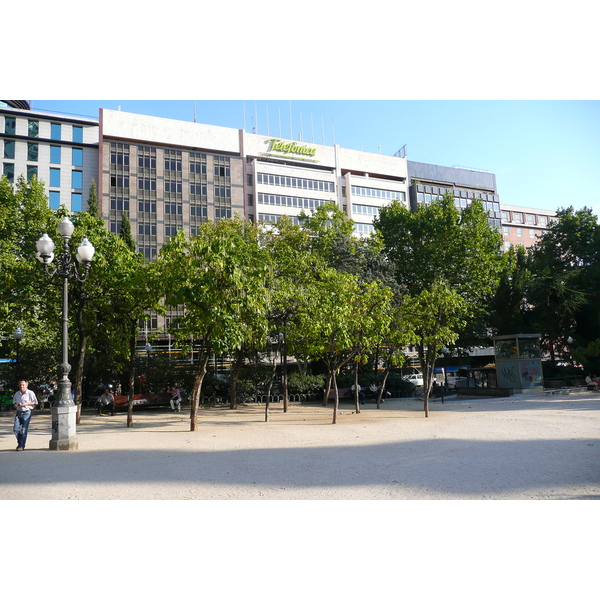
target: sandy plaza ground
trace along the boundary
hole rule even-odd
[[[285,414],[279,404],[271,404],[269,423],[264,421],[264,405],[242,405],[235,411],[226,407],[200,408],[197,431],[189,432],[189,408],[177,414],[165,409],[134,411],[134,427],[126,429],[126,414],[98,417],[93,410],[84,410],[77,432],[79,450],[54,452],[47,448],[51,435],[50,411],[36,411],[32,418],[26,452],[16,452],[11,411],[0,414],[0,499],[7,500],[145,500],[385,500],[459,500],[600,499],[600,394],[584,391],[569,395],[519,394],[509,398],[432,401],[429,418],[424,417],[421,400],[392,398],[378,409],[373,403],[364,405],[360,414],[354,414],[353,405],[341,404],[336,425],[331,424],[332,406],[292,405]]]
[[[177,414],[163,409],[134,412],[134,428],[126,428],[126,414],[99,417],[86,410],[77,429],[78,451],[50,451],[51,427],[49,410],[37,411],[32,418],[26,452],[16,452],[11,413],[0,413],[0,494],[5,542],[32,557],[36,574],[23,591],[21,577],[8,577],[7,597],[38,598],[53,589],[62,564],[70,574],[61,581],[92,599],[143,596],[151,599],[189,593],[227,600],[248,596],[284,600],[414,596],[422,600],[451,595],[466,600],[595,598],[599,525],[595,500],[600,498],[600,394],[582,391],[571,395],[523,394],[508,398],[435,401],[425,419],[421,400],[392,398],[379,409],[369,403],[356,415],[351,405],[341,404],[337,425],[331,425],[332,408],[313,405],[272,406],[269,423],[264,423],[264,405],[243,405],[233,411],[225,407],[200,409],[197,432],[189,432],[189,408]],[[536,499],[568,502],[525,502]]]

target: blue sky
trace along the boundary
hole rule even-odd
[[[98,117],[100,107],[193,122],[195,113],[197,122],[243,129],[269,135],[331,145],[333,141],[343,147],[391,155],[405,145],[408,160],[448,166],[460,166],[485,170],[496,174],[501,203],[554,210],[559,207],[592,207],[596,215],[600,214],[600,186],[594,183],[600,167],[600,101],[590,100],[489,100],[330,100],[320,101],[298,100],[185,100],[146,101],[126,100],[102,101],[32,100],[33,109],[94,117]]]

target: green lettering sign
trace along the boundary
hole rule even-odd
[[[316,156],[316,148],[312,148],[305,145],[301,145],[295,142],[287,142],[278,138],[271,138],[266,141],[269,145],[268,152],[280,152],[286,154],[290,153],[295,154],[311,156]]]

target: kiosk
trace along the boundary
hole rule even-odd
[[[543,389],[543,380],[540,345],[541,334],[513,334],[493,337],[498,387],[519,389],[523,391],[537,391]]]

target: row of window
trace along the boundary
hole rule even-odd
[[[15,117],[4,116],[4,134],[15,135],[17,134],[16,119]],[[51,123],[50,128],[50,139],[60,141],[62,140],[63,127],[61,123]],[[35,138],[39,138],[39,121],[29,119],[28,124],[27,133],[28,137]],[[83,127],[74,125],[71,127],[72,137],[71,141],[75,143],[83,143]]]
[[[439,201],[443,198],[443,194],[437,194],[417,193],[417,202],[428,204],[435,201]],[[477,198],[482,200],[484,208],[495,216],[500,218],[500,203],[496,201],[487,201],[482,198]],[[473,198],[468,198],[461,196],[454,196],[454,202],[455,206],[460,209],[465,208],[470,205]]]
[[[258,193],[258,204],[265,204],[288,207],[310,209],[314,209],[327,203],[329,201],[318,199],[286,196]]]
[[[83,189],[83,171],[71,171],[71,187],[74,189]],[[61,170],[57,168],[50,168],[50,179],[49,183],[50,187],[61,187]]]
[[[138,201],[138,213],[157,213],[157,205],[156,201]],[[207,204],[190,204],[190,217],[207,217]],[[182,215],[183,205],[179,203],[164,203],[164,210],[165,214]],[[118,210],[128,210],[128,204],[127,200],[127,208],[124,208],[124,205],[119,205],[119,201],[115,200],[111,200],[111,209]]]
[[[499,202],[499,197],[495,194],[483,192],[479,190],[468,190],[442,187],[436,186],[417,184],[417,192],[433,195],[442,196],[446,193],[451,193],[456,198],[470,199],[477,198],[485,202]]]
[[[540,230],[530,229],[529,230],[529,237],[533,239],[534,238],[541,233]],[[516,233],[517,237],[523,237],[523,228],[519,227],[516,228]],[[507,226],[503,226],[503,233],[506,237],[510,235],[510,228]]]
[[[27,160],[33,162],[39,159],[39,143],[28,142],[27,145]],[[71,165],[83,167],[83,149],[79,148],[71,148]],[[62,154],[62,148],[59,146],[50,145],[50,164],[61,164]],[[11,140],[5,140],[3,156],[6,159],[15,159],[15,141]]]
[[[57,168],[50,168],[49,187],[61,187],[61,170]],[[83,172],[75,170],[76,171],[71,171],[71,188],[76,189],[83,189]],[[14,164],[10,163],[4,163],[3,168],[3,173],[10,183],[14,183]],[[27,166],[27,180],[30,181],[33,176],[38,176],[38,166]]]
[[[510,222],[541,226],[544,227],[548,225],[550,221],[550,218],[544,215],[527,214],[525,213],[514,211],[502,211],[502,220],[505,222]]]
[[[317,191],[330,192],[335,192],[335,186],[334,182],[302,178],[298,178],[262,173],[257,173],[257,184],[273,185]]]
[[[371,224],[359,223],[355,223],[354,226],[354,231],[362,235],[368,235],[374,231],[374,226]]]
[[[379,216],[380,207],[374,206],[356,204],[352,206],[353,213],[358,215]]]
[[[352,185],[351,188],[351,192],[353,196],[359,196],[376,198],[386,200],[398,199],[403,202],[405,201],[405,193],[402,191],[397,191],[382,189],[359,186]]]
[[[258,215],[258,221],[265,223],[278,223],[283,215],[260,213]],[[296,216],[289,216],[292,222],[297,225],[300,224],[300,219]]]
[[[83,209],[83,195],[80,193],[71,193],[71,211],[76,212],[81,212]],[[50,208],[56,210],[60,207],[61,203],[61,192],[52,190],[48,192]]]

